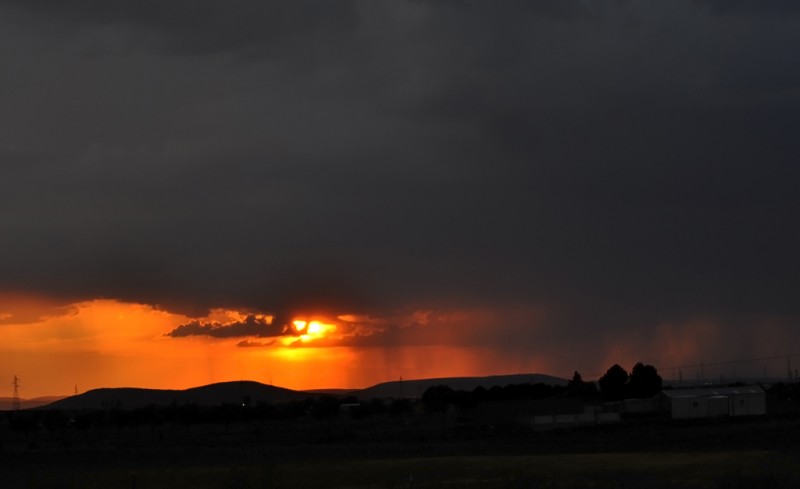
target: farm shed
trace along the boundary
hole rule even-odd
[[[551,429],[557,427],[615,423],[620,423],[620,414],[616,412],[603,412],[603,405],[585,404],[581,399],[573,398],[554,398],[550,399],[515,401],[492,401],[480,403],[471,413],[476,423],[488,425],[516,424],[541,429]]]
[[[693,389],[666,390],[661,393],[668,401],[672,419],[707,418],[721,416],[735,416],[764,415],[766,411],[765,392],[758,386],[746,386],[744,387],[728,387]]]
[[[620,412],[604,412],[602,405],[585,405],[581,413],[561,414],[545,414],[533,415],[529,420],[530,424],[535,428],[540,429],[549,429],[557,427],[579,426],[618,423],[621,421]]]
[[[482,402],[474,409],[473,413],[476,421],[482,424],[492,425],[515,424],[530,424],[533,416],[543,415],[570,414],[576,415],[583,412],[583,402],[579,399],[546,399],[542,400],[524,400],[490,401]]]

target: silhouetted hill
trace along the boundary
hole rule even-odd
[[[218,383],[184,390],[190,402],[195,402],[202,405],[217,405],[223,403],[241,403],[247,396],[251,403],[265,402],[272,403],[280,403],[306,399],[313,396],[309,394],[285,388],[262,384],[254,381],[234,381],[230,382]]]
[[[46,405],[67,397],[65,396],[46,396],[29,399],[20,399],[20,409],[30,409]],[[10,410],[12,406],[12,398],[8,397],[0,397],[0,411],[5,410]]]
[[[505,375],[481,377],[459,377],[426,379],[395,381],[383,383],[364,389],[349,393],[363,400],[378,398],[419,398],[427,388],[439,385],[445,385],[455,390],[471,391],[478,387],[490,388],[494,386],[499,386],[503,387],[513,384],[541,383],[551,385],[557,385],[566,386],[567,380],[543,374],[514,374],[512,375]]]
[[[352,389],[341,389],[332,388],[328,389],[313,389],[300,391],[302,392],[315,395],[316,396],[326,395],[341,396],[346,396],[352,394]]]
[[[252,381],[234,381],[208,385],[184,390],[165,390],[134,388],[104,388],[91,390],[79,395],[62,399],[43,407],[50,409],[72,409],[111,408],[134,409],[153,405],[160,406],[194,404],[201,406],[215,406],[228,403],[239,404],[246,402],[253,404],[261,402],[280,403],[309,398],[313,395],[279,387],[271,386]]]
[[[480,386],[488,389],[494,386],[506,386],[511,384],[540,383],[551,385],[566,385],[567,380],[543,374],[516,374],[484,377],[457,377],[396,381],[383,383],[361,390],[321,389],[301,392],[251,381],[236,381],[219,383],[182,390],[168,390],[137,388],[104,388],[91,390],[79,395],[67,397],[48,404],[27,405],[23,403],[23,408],[42,407],[46,409],[95,409],[110,408],[133,409],[154,405],[159,406],[194,404],[201,406],[215,406],[223,404],[258,403],[281,403],[318,397],[324,394],[330,394],[339,396],[354,395],[363,400],[378,398],[420,397],[427,388],[438,385],[446,385],[454,389],[470,391]],[[6,409],[10,409],[11,400],[8,398]]]

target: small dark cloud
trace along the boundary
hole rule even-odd
[[[266,341],[242,340],[235,345],[238,347],[243,347],[248,348],[252,347],[255,348],[264,347],[268,347],[272,346],[276,344],[276,340]]]
[[[286,325],[274,324],[267,318],[260,318],[254,315],[249,315],[242,321],[223,324],[215,322],[204,323],[198,320],[195,320],[177,327],[165,335],[175,338],[193,336],[208,336],[216,338],[251,337],[274,337],[283,335],[287,333]]]

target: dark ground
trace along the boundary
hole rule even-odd
[[[290,419],[241,419],[223,422],[195,422],[164,421],[135,423],[118,412],[116,418],[106,411],[101,422],[79,424],[69,418],[66,424],[55,423],[48,416],[64,421],[61,414],[36,413],[34,423],[13,422],[12,416],[26,416],[25,412],[7,413],[0,428],[0,479],[2,487],[260,487],[265,481],[288,486],[301,475],[275,475],[286,467],[296,467],[311,462],[318,467],[354,467],[337,482],[323,487],[374,485],[353,479],[362,464],[409,464],[409,460],[430,461],[429,465],[443,464],[442,460],[494,460],[498,466],[508,462],[508,457],[541,457],[562,456],[554,464],[568,463],[572,456],[611,456],[612,465],[634,454],[649,454],[667,459],[678,454],[687,460],[726,454],[733,466],[753,459],[753,452],[768,460],[780,458],[782,467],[800,466],[800,417],[791,404],[771,415],[753,418],[675,421],[662,417],[624,419],[622,424],[540,431],[512,425],[492,427],[459,421],[457,414],[446,416],[422,413],[382,414],[355,419],[346,414],[325,418],[306,416]],[[726,485],[715,480],[695,487],[758,487],[775,474],[772,468],[756,475],[752,484],[733,481]],[[769,482],[773,489],[800,482],[781,468],[781,482]],[[603,487],[622,487],[616,477]],[[513,480],[523,479],[522,472],[511,471]],[[550,483],[549,487],[574,487]],[[478,484],[482,487],[498,487],[494,484]],[[465,487],[477,485],[473,478]]]

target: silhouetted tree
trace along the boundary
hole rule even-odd
[[[377,398],[373,398],[369,404],[370,409],[373,414],[382,414],[388,411],[388,407],[386,403],[383,399]]]
[[[22,411],[13,411],[9,417],[9,423],[11,430],[28,434],[37,430],[39,426],[37,414],[39,414],[33,411],[20,410]]]
[[[389,407],[389,414],[395,416],[403,414],[412,412],[413,408],[412,403],[409,399],[396,399],[392,401]]]
[[[597,397],[597,390],[595,384],[592,382],[584,382],[579,372],[575,370],[572,380],[568,382],[566,389],[567,393],[567,396],[587,400]]]
[[[490,387],[487,393],[487,398],[492,401],[503,400],[505,397],[505,390],[502,386],[495,385]]]
[[[378,414],[382,414],[388,411],[388,407],[383,399],[378,398],[374,398],[369,402],[360,403],[350,409],[350,411],[353,418],[362,418]]]
[[[441,412],[446,411],[448,405],[454,403],[455,393],[453,389],[445,385],[436,385],[425,390],[422,396],[422,399],[426,412]]]
[[[569,381],[567,385],[567,391],[568,395],[575,397],[582,397],[581,395],[584,388],[585,383],[582,379],[580,373],[576,370],[574,372],[572,380]]]
[[[354,404],[359,402],[358,398],[354,395],[350,395],[343,398],[342,397],[341,403],[344,404]]]
[[[340,405],[340,401],[335,397],[331,395],[323,395],[316,399],[311,408],[311,414],[318,418],[326,418],[335,417],[338,413]]]
[[[626,386],[629,376],[626,370],[617,364],[615,364],[600,378],[598,382],[600,386],[601,393],[604,400],[611,401],[621,400],[625,398],[626,392]]]
[[[426,389],[422,396],[422,399],[425,410],[429,413],[437,413],[441,414],[442,431],[444,434],[446,427],[446,420],[449,407],[455,402],[456,396],[456,392],[448,386],[444,385],[438,385]]]
[[[662,378],[659,376],[655,367],[651,365],[645,365],[639,361],[633,368],[628,381],[627,390],[627,396],[630,398],[646,398],[651,397],[660,392],[662,388]]]
[[[277,411],[277,417],[282,418],[291,419],[298,418],[306,414],[309,409],[308,400],[301,401],[299,400],[292,400],[292,401],[279,405]]]
[[[487,399],[488,395],[488,391],[484,386],[479,386],[472,390],[472,395],[475,401],[479,403]]]

